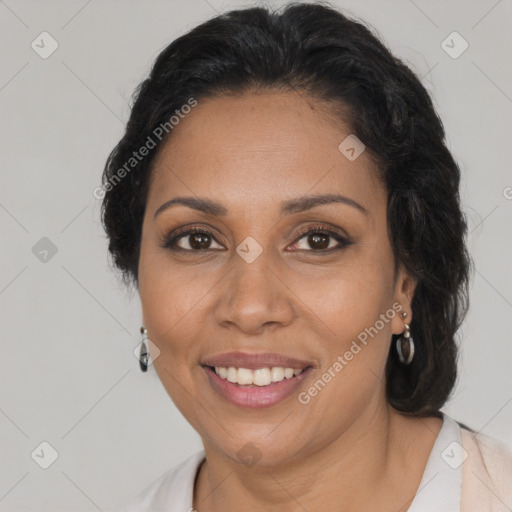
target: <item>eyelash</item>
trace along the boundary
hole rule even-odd
[[[321,254],[328,253],[348,247],[352,242],[346,236],[323,225],[314,226],[299,230],[298,235],[293,243],[293,245],[303,238],[307,235],[316,234],[322,234],[330,236],[339,243],[338,247],[320,250],[306,250],[306,252],[312,252]],[[204,228],[194,226],[190,228],[180,228],[166,237],[161,245],[162,248],[173,251],[179,251],[191,253],[196,252],[204,252],[210,249],[199,250],[185,249],[178,247],[174,247],[177,241],[190,235],[195,234],[205,234],[209,236],[219,243],[212,232]],[[212,250],[219,250],[217,249],[211,249]]]

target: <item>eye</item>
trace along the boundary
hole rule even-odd
[[[173,250],[179,250],[193,252],[198,252],[202,250],[208,250],[212,249],[212,242],[217,243],[213,234],[207,229],[196,227],[190,228],[180,228],[166,237],[163,244],[161,246],[166,249]]]
[[[292,249],[298,249],[302,251],[319,253],[335,251],[349,246],[351,242],[348,237],[340,232],[330,229],[323,225],[319,225],[310,228],[300,230],[298,239],[293,244]],[[212,232],[207,229],[198,226],[187,228],[179,228],[167,236],[161,245],[163,248],[174,251],[193,252],[198,252],[212,250],[222,250],[222,246],[219,245]],[[306,247],[298,247],[302,240]],[[217,243],[217,248],[211,246]],[[308,249],[307,244],[312,250]]]
[[[299,250],[304,250],[308,251],[307,245],[314,250],[308,252],[321,252],[325,251],[329,252],[347,247],[351,243],[347,237],[339,232],[329,229],[322,225],[299,231],[301,236],[300,236],[292,247],[297,248],[298,244],[303,239],[306,247],[298,247]]]

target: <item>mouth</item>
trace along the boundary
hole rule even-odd
[[[210,386],[220,397],[236,406],[251,409],[274,406],[288,398],[296,392],[303,382],[314,370],[314,365],[307,362],[274,354],[257,354],[231,353],[204,361],[201,365],[207,376]]]

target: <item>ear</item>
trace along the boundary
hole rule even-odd
[[[404,323],[406,323],[410,325],[413,319],[412,310],[412,302],[417,282],[411,275],[402,268],[400,268],[395,284],[394,299],[394,303],[398,303],[400,306],[396,308],[397,313],[393,318],[391,324],[393,334],[401,334],[405,330]],[[408,314],[405,318],[401,318],[400,315],[404,312]]]

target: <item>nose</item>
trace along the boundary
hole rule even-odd
[[[278,271],[264,252],[255,261],[248,263],[238,255],[234,255],[233,266],[223,282],[215,312],[215,318],[219,325],[229,328],[235,328],[246,334],[261,334],[267,329],[273,329],[290,324],[293,320],[296,310],[293,305],[293,293],[282,277],[278,275]]]

